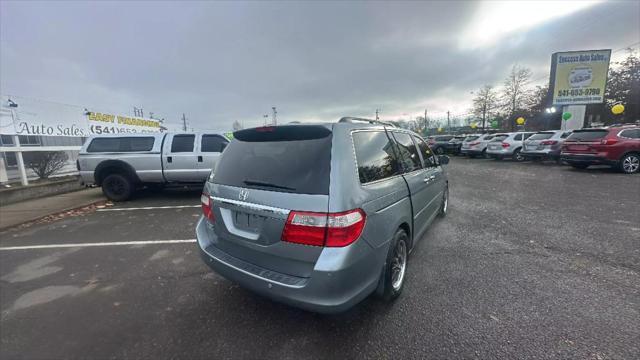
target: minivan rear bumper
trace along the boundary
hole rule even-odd
[[[377,287],[381,271],[371,270],[378,268],[382,271],[382,265],[373,250],[366,241],[357,241],[346,248],[325,248],[310,276],[305,278],[293,276],[265,269],[232,256],[224,252],[215,245],[215,241],[207,230],[208,223],[202,216],[196,228],[197,241],[201,256],[205,263],[218,274],[244,287],[274,300],[314,312],[325,313],[339,313],[352,307],[372,293]],[[335,261],[342,257],[338,252],[350,252],[349,261]],[[379,250],[386,254],[386,249]],[[334,261],[323,261],[330,258]]]

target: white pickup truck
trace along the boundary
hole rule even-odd
[[[145,186],[157,188],[162,188],[167,184],[201,184],[205,182],[221,153],[229,141],[224,135],[213,133],[165,133],[161,134],[132,134],[113,136],[94,136],[87,139],[79,153],[77,164],[82,184],[101,186],[106,197],[115,201],[124,201],[130,198],[137,189]]]

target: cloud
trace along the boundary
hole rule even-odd
[[[588,6],[575,3],[575,9],[554,12],[554,18],[545,18],[497,33],[486,43],[474,38],[473,28],[481,24],[492,4],[469,2],[184,2],[4,2],[0,4],[0,89],[4,93],[80,105],[99,110],[131,114],[134,105],[166,118],[170,127],[177,128],[183,112],[195,129],[228,130],[235,119],[249,126],[262,124],[264,114],[269,114],[272,106],[277,106],[280,121],[334,121],[342,116],[373,116],[376,108],[382,109],[382,117],[390,119],[423,113],[426,106],[433,115],[444,117],[447,110],[455,114],[465,113],[470,106],[471,92],[486,83],[499,85],[513,63],[530,66],[541,83],[547,78],[551,52],[597,48],[618,48],[637,42],[640,26],[638,2],[604,3]],[[508,10],[526,20],[529,7]],[[479,46],[468,46],[468,41],[477,42]]]

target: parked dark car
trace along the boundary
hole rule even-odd
[[[636,126],[625,126],[621,127],[599,128],[575,130],[567,139],[562,146],[561,159],[575,168],[584,169],[591,165],[605,164],[616,168],[622,172],[630,174],[634,173],[638,173],[640,166],[640,127]]]
[[[449,142],[449,152],[455,155],[460,155],[461,151],[462,144],[465,139],[468,136],[464,135],[455,135]]]
[[[453,153],[458,146],[449,142],[455,137],[452,135],[438,135],[434,136],[428,138],[428,142],[429,146],[435,154],[441,155],[447,153]]]

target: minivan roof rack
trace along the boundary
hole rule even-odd
[[[343,117],[337,122],[344,123],[366,122],[368,123],[375,124],[379,124],[392,127],[396,127],[393,123],[379,120],[370,119],[354,117]]]

